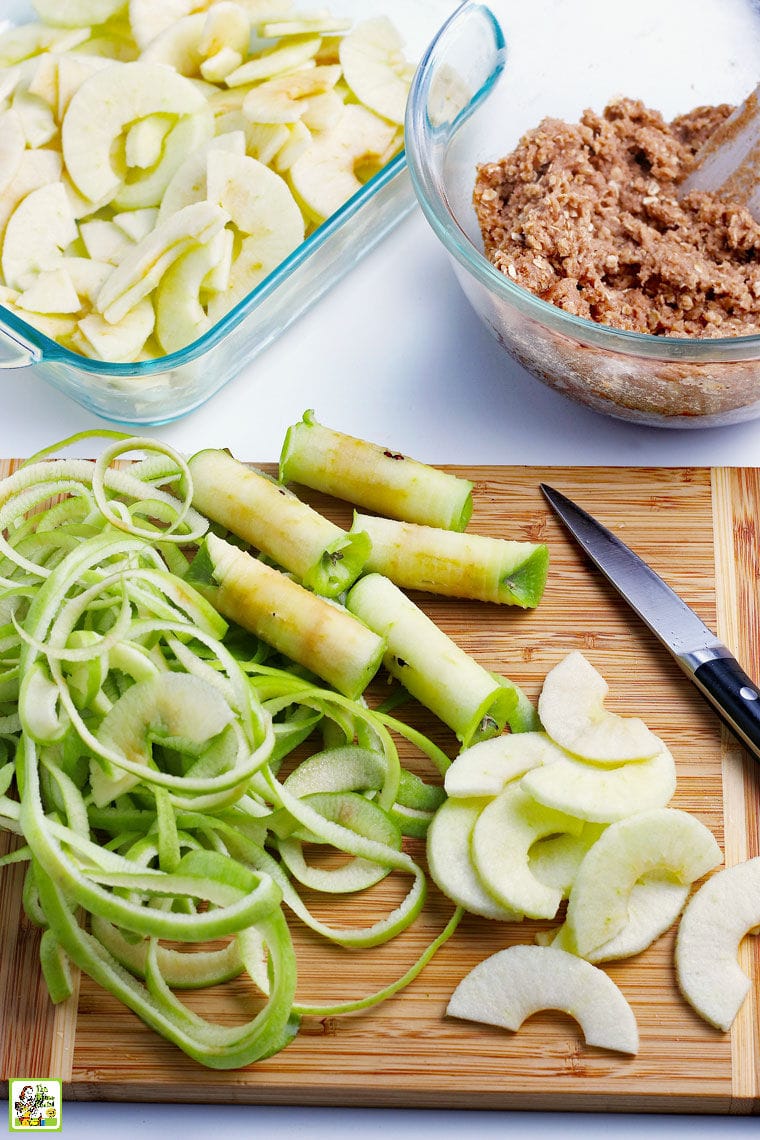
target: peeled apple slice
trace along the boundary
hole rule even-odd
[[[290,168],[289,176],[294,192],[308,214],[315,222],[321,222],[332,214],[360,189],[362,184],[356,173],[357,166],[377,158],[385,153],[395,137],[395,127],[360,105],[350,104],[345,106],[335,126],[318,136]]]
[[[57,121],[62,122],[71,99],[80,86],[93,74],[111,65],[112,61],[100,57],[78,53],[68,53],[57,56]]]
[[[551,835],[537,841],[529,850],[529,863],[531,871],[541,882],[560,891],[563,897],[568,896],[580,865],[588,850],[598,838],[604,828],[603,824],[586,823],[578,835],[565,834]],[[562,949],[572,949],[563,944]]]
[[[63,121],[61,133],[64,160],[72,180],[81,193],[92,201],[100,201],[117,195],[124,185],[127,167],[114,168],[112,156],[123,133],[139,119],[158,113],[185,116],[206,110],[206,100],[191,82],[163,65],[137,62],[114,64],[96,72],[79,87],[72,97]]]
[[[113,221],[102,218],[94,218],[89,221],[82,222],[79,227],[80,236],[86,251],[90,258],[115,265],[119,264],[124,257],[134,246],[134,241],[118,226]]]
[[[623,959],[634,956],[648,947],[676,921],[689,895],[689,887],[665,878],[649,877],[636,882],[631,891],[628,902],[628,917],[625,925],[616,936],[584,956],[591,963]],[[549,944],[575,953],[575,945],[567,926],[563,924]]]
[[[539,839],[558,833],[580,834],[584,827],[581,821],[537,804],[520,785],[512,783],[483,809],[476,822],[472,835],[471,851],[475,869],[488,893],[503,906],[537,919],[550,919],[554,917],[563,897],[562,891],[539,880],[530,866],[529,855],[531,846]]]
[[[58,125],[51,108],[45,100],[27,90],[17,92],[12,101],[12,107],[18,114],[27,144],[30,148],[40,148],[53,140],[58,132]]]
[[[129,17],[130,27],[138,48],[142,51],[162,32],[184,17],[190,14],[197,5],[191,0],[129,0]]]
[[[437,810],[427,830],[427,858],[430,875],[442,893],[469,912],[491,919],[505,921],[516,921],[523,917],[516,912],[500,905],[487,893],[474,869],[470,854],[470,841],[476,821],[488,801],[481,798],[447,799]]]
[[[643,877],[654,875],[667,876],[681,884],[689,884],[717,866],[722,858],[719,846],[709,829],[694,816],[680,809],[658,808],[630,816],[611,824],[590,849],[579,868],[569,899],[566,920],[568,931],[579,954],[585,956],[607,943],[625,927],[628,917],[628,901],[634,884]]]
[[[273,158],[273,166],[278,173],[285,175],[296,160],[306,151],[312,140],[311,132],[303,120],[286,125],[287,137]]]
[[[206,59],[212,59],[223,51],[233,51],[242,58],[248,54],[251,36],[251,21],[243,5],[230,0],[219,0],[208,9],[199,43],[200,54]]]
[[[114,269],[111,264],[87,257],[65,256],[60,263],[61,269],[66,270],[78,295],[90,304],[94,303],[106,279]]]
[[[614,765],[630,760],[650,758],[662,750],[662,743],[639,718],[619,716],[603,707],[610,686],[602,676],[578,650],[567,656],[547,674],[538,703],[538,714],[545,731],[560,746],[582,758],[597,763]]]
[[[17,112],[13,108],[0,113],[0,195],[11,184],[19,168],[26,146],[26,140],[21,120]]]
[[[460,752],[454,759],[444,776],[444,787],[449,797],[493,797],[501,793],[509,782],[544,764],[554,764],[566,755],[542,732],[525,732],[516,734],[505,734],[481,741]]]
[[[276,173],[248,155],[241,156],[226,152],[214,152],[207,174],[209,201],[218,204],[228,215],[242,238],[239,251],[233,262],[228,290],[211,298],[208,311],[212,324],[254,288],[303,241],[305,228],[303,216],[286,182]]]
[[[181,75],[188,77],[199,75],[201,62],[203,58],[198,47],[205,23],[205,13],[195,13],[183,17],[170,25],[159,33],[142,52],[141,59],[146,62],[165,65]]]
[[[112,215],[112,221],[126,236],[136,242],[146,237],[155,227],[158,221],[158,209],[154,207],[132,210]]]
[[[384,118],[399,125],[403,124],[409,87],[413,70],[403,54],[403,42],[397,30],[387,17],[381,16],[358,23],[340,42],[339,56],[346,82],[361,103]]]
[[[128,167],[126,180],[110,203],[120,211],[158,206],[171,179],[188,153],[192,153],[202,146],[213,136],[214,126],[213,114],[207,105],[199,111],[182,117],[172,125],[166,136],[157,163],[144,172],[137,166]]]
[[[562,753],[550,769],[527,772],[522,782],[524,788],[540,803],[589,821],[610,822],[648,809],[665,806],[674,794],[676,786],[676,767],[671,753],[663,744],[659,753],[647,760],[629,761],[613,768],[592,764]]]
[[[243,131],[236,130],[215,136],[202,146],[187,155],[172,177],[165,190],[158,212],[158,220],[163,221],[184,207],[207,198],[207,171],[210,152],[226,150],[241,156],[245,154],[246,140]]]
[[[344,108],[344,101],[337,89],[333,89],[314,96],[308,99],[306,108],[301,117],[301,123],[311,131],[325,131],[332,128],[337,122]]]
[[[2,253],[2,269],[6,283],[13,288],[24,289],[31,284],[36,274],[43,270],[54,269],[62,257],[62,251],[77,238],[78,234],[65,189],[60,181],[34,190],[21,201],[8,222]]]
[[[760,934],[760,856],[719,871],[703,884],[688,903],[680,922],[675,953],[678,983],[683,995],[696,1012],[713,1026],[727,1032],[733,1023],[751,987],[751,981],[738,962],[739,946],[744,936],[751,932]]]
[[[57,92],[58,54],[45,53],[38,58],[33,75],[28,83],[27,92],[42,99],[52,111],[56,112],[58,97]]]
[[[63,52],[75,48],[89,38],[90,28],[70,29],[50,27],[40,23],[29,23],[12,27],[0,35],[0,67],[8,67],[47,51]]]
[[[18,307],[33,313],[50,314],[78,313],[82,306],[71,277],[64,267],[40,272],[31,285],[21,293],[16,302]]]
[[[83,28],[104,23],[112,17],[127,7],[127,0],[33,0],[33,6],[40,19],[48,24],[63,27],[79,27]]]
[[[0,198],[0,237],[5,233],[8,221],[18,206],[32,191],[56,182],[61,181],[62,161],[59,152],[49,149],[25,150],[16,173],[5,192]]]
[[[343,32],[349,29],[351,25],[350,20],[333,17],[327,10],[323,9],[313,13],[302,13],[291,19],[271,20],[261,24],[258,30],[263,39],[273,39],[314,34],[326,35]]]
[[[127,131],[125,143],[125,157],[128,166],[146,169],[155,165],[160,158],[167,135],[174,124],[174,117],[155,113],[139,120]]]
[[[146,298],[141,301],[116,323],[110,323],[97,313],[91,313],[78,322],[78,328],[85,341],[78,341],[87,355],[99,359],[116,362],[132,362],[138,359],[148,338],[153,331],[155,319],[154,309],[150,300]]]
[[[446,1011],[448,1015],[517,1031],[526,1019],[540,1010],[554,1009],[564,1011],[580,1024],[586,1044],[630,1054],[638,1053],[639,1039],[635,1015],[621,991],[601,969],[567,952],[551,947],[516,945],[500,951],[481,962],[465,976],[453,992]]]
[[[181,349],[205,333],[211,322],[201,300],[201,292],[207,277],[225,261],[228,275],[232,257],[233,232],[225,229],[220,231],[210,242],[190,250],[177,260],[165,273],[156,293],[156,335],[163,350],[168,354]]]
[[[200,75],[214,81],[214,68],[220,68],[226,74],[223,64],[224,57],[230,59],[229,72],[238,67],[248,49],[250,37],[250,23],[243,9],[236,3],[221,0],[205,12],[197,12],[182,17],[165,28],[146,46],[141,57],[142,61],[162,64],[187,77],[196,77]],[[211,60],[215,60],[208,75],[206,66]],[[219,82],[224,78],[223,74],[218,76]]]
[[[236,87],[262,81],[285,72],[293,71],[307,63],[316,56],[322,41],[318,36],[312,36],[267,50],[246,62],[225,77],[225,82],[230,87]]]
[[[299,120],[308,106],[308,99],[331,90],[340,78],[340,68],[336,66],[323,66],[281,74],[252,87],[245,97],[242,107],[244,115],[253,123],[293,123]]]
[[[198,202],[184,208],[159,225],[129,252],[106,281],[98,297],[97,309],[109,323],[117,323],[139,302],[157,286],[168,267],[193,245],[202,244],[212,239],[225,225],[229,216],[223,209],[209,202]]]
[[[217,119],[217,137],[223,137],[226,132],[243,134],[244,142],[243,153],[247,153],[265,164],[271,166],[274,158],[279,150],[290,138],[289,128],[284,124],[252,124],[246,119],[241,110],[227,112]]]

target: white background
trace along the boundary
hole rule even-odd
[[[311,407],[325,424],[389,445],[428,462],[477,464],[754,465],[760,456],[760,422],[714,430],[647,429],[597,416],[550,392],[509,361],[464,301],[445,256],[418,211],[283,337],[205,407],[178,423],[150,431],[188,453],[203,446],[227,446],[242,459],[276,461],[286,427]],[[750,1118],[597,1116],[553,1114],[143,1105],[67,1104],[63,1112],[64,1132],[73,1137],[119,1140],[141,1136],[196,1138],[258,1136],[273,1140],[303,1132],[313,1140],[392,1137],[424,1140],[475,1133],[480,1137],[587,1137],[601,1137],[614,1129],[616,1140],[653,1136],[669,1138],[757,1135],[757,1121]],[[0,442],[2,455],[24,455],[86,427],[107,426],[41,382],[30,369],[0,374]]]

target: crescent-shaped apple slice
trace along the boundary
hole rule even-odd
[[[334,125],[318,135],[289,169],[290,183],[298,200],[310,218],[319,224],[334,213],[348,198],[361,189],[362,184],[356,172],[357,168],[386,154],[395,137],[396,127],[359,104],[347,104]]]
[[[388,17],[381,16],[360,22],[341,40],[339,54],[346,82],[361,103],[384,118],[399,125],[403,124],[408,93],[414,67],[404,56],[402,38]]]
[[[34,0],[34,8],[39,18],[47,24],[61,27],[86,28],[104,23],[126,6],[127,0]]]
[[[119,142],[126,131],[140,119],[156,114],[175,115],[179,121],[171,135],[175,135],[182,121],[196,115],[209,125],[209,137],[213,130],[212,119],[204,96],[191,81],[160,64],[137,61],[128,63],[115,63],[94,73],[79,86],[69,102],[61,128],[62,151],[67,170],[76,187],[86,198],[99,203],[122,192],[130,200],[122,203],[122,208],[155,205],[155,201],[146,201],[135,193],[135,183],[127,186],[127,168],[123,154],[119,162]],[[185,148],[177,157],[177,167],[186,152]],[[171,170],[161,188],[162,192],[171,175]],[[189,135],[182,146],[191,146]],[[196,139],[192,145],[199,145],[202,139]]]
[[[565,951],[551,947],[515,945],[497,952],[480,963],[463,978],[454,991],[447,1006],[447,1015],[517,1031],[527,1018],[540,1010],[561,1010],[575,1019],[580,1025],[586,1044],[633,1055],[639,1051],[639,1037],[635,1016],[623,993],[601,969]]]
[[[564,758],[565,753],[554,744],[544,732],[525,732],[513,734],[506,734],[481,741],[461,751],[455,758],[445,774],[444,787],[449,797],[461,797],[496,796],[503,791],[507,783],[542,765],[555,763]]]
[[[97,299],[96,309],[111,324],[117,323],[158,285],[169,266],[191,248],[207,243],[225,226],[229,216],[223,209],[208,202],[197,202],[184,208],[161,223],[128,253],[105,281]]]
[[[690,884],[722,862],[720,849],[711,831],[694,816],[682,810],[670,808],[657,808],[629,816],[611,824],[602,834],[583,859],[570,894],[566,918],[568,931],[579,954],[584,957],[612,939],[624,928],[628,920],[629,900],[634,883],[649,875],[666,875],[678,883]]]
[[[153,306],[149,298],[144,298],[138,303],[116,323],[110,323],[97,313],[91,313],[78,322],[79,335],[77,339],[78,347],[88,356],[112,362],[133,362],[139,358],[146,341],[153,330],[155,319]]]
[[[248,155],[241,156],[225,151],[215,151],[209,160],[207,178],[209,201],[218,204],[229,216],[241,239],[231,270],[229,286],[224,294],[216,294],[210,298],[208,312],[213,324],[257,285],[303,241],[305,229],[303,216],[285,180],[279,175]]]
[[[191,248],[166,271],[156,292],[156,335],[161,346],[167,354],[181,349],[205,333],[210,326],[211,321],[202,302],[202,294],[211,274],[215,271],[224,277],[223,263],[228,281],[232,262],[234,236],[231,230],[223,229],[208,243]]]
[[[473,829],[471,847],[474,867],[488,893],[502,906],[522,913],[532,918],[553,919],[562,900],[562,891],[539,880],[530,867],[529,852],[534,843],[547,836],[561,833],[580,834],[583,828],[583,821],[538,804],[519,784],[512,782],[482,810]]]
[[[21,201],[11,216],[7,226],[2,252],[2,268],[6,283],[13,288],[24,290],[29,287],[38,273],[56,268],[63,257],[63,250],[77,239],[78,232],[63,184],[59,180],[34,190]]]
[[[760,856],[721,870],[703,884],[688,903],[680,922],[675,953],[678,983],[684,997],[699,1015],[716,1028],[726,1031],[731,1027],[751,987],[751,981],[738,962],[739,945],[747,933],[760,934]]]
[[[557,744],[581,758],[601,764],[615,764],[652,757],[662,750],[662,743],[639,718],[620,716],[606,709],[604,703],[609,687],[605,679],[578,650],[568,655],[547,674],[538,703],[538,714],[545,731]]]
[[[431,877],[442,893],[469,912],[491,919],[505,921],[518,921],[521,915],[498,904],[485,890],[474,868],[470,855],[470,839],[478,816],[488,801],[480,798],[446,800],[438,809],[428,828],[426,837],[428,866]]]
[[[628,902],[628,916],[626,924],[614,938],[585,955],[586,960],[594,963],[623,959],[637,955],[649,946],[675,922],[683,908],[689,893],[689,887],[665,878],[649,877],[639,881],[633,886]],[[565,923],[548,940],[541,943],[574,952],[576,947]]]
[[[676,786],[676,769],[672,755],[663,743],[660,752],[645,760],[629,761],[612,768],[579,760],[567,754],[560,754],[556,762],[547,767],[528,771],[521,782],[535,799],[550,807],[592,822],[611,822],[644,810],[665,806],[674,794]]]

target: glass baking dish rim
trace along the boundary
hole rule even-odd
[[[178,368],[206,354],[229,335],[253,310],[288,280],[293,273],[352,219],[382,189],[406,170],[406,151],[402,150],[367,182],[332,215],[327,219],[244,298],[199,338],[183,348],[150,360],[124,363],[97,360],[74,352],[55,341],[0,303],[0,338],[12,340],[16,348],[29,351],[32,359],[28,363],[53,362],[64,364],[83,372],[101,376],[146,378]]]

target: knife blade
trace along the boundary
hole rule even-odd
[[[540,488],[549,505],[591,560],[671,654],[679,665],[717,712],[727,726],[756,759],[760,759],[760,691],[729,649],[683,600],[647,563],[586,511],[556,489],[541,483]]]

